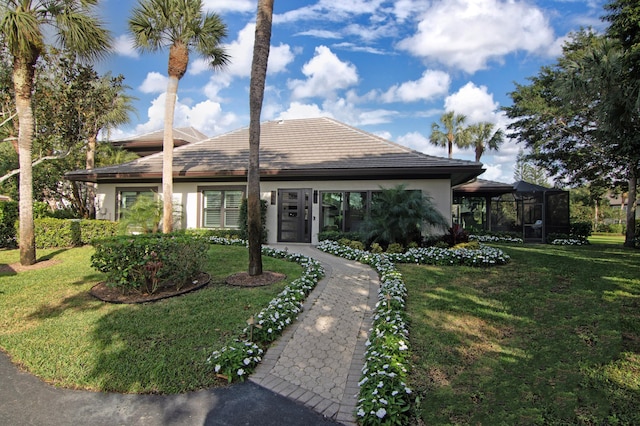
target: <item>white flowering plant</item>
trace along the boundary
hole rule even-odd
[[[553,245],[584,245],[588,244],[588,241],[582,239],[574,238],[557,238],[552,240],[550,244]]]
[[[479,235],[469,234],[469,241],[477,241],[483,243],[499,242],[503,242],[520,244],[524,243],[522,238],[514,237],[507,235]]]
[[[214,365],[214,372],[220,377],[225,377],[229,383],[235,380],[243,381],[255,368],[255,366],[262,360],[263,351],[257,344],[244,340],[235,340],[234,342],[224,347],[219,351],[213,351],[207,361]]]
[[[224,347],[218,351],[214,351],[207,361],[214,366],[215,374],[226,377],[229,382],[237,380],[242,381],[252,373],[261,359],[262,351],[259,345],[263,347],[274,341],[281,335],[285,328],[295,320],[302,309],[303,302],[317,283],[324,275],[324,270],[319,262],[303,255],[266,247],[262,247],[263,255],[287,260],[300,264],[303,269],[302,276],[289,284],[263,309],[258,313],[250,318],[249,325],[243,330],[242,335],[231,344]],[[213,236],[210,241],[215,244],[232,245],[246,245],[246,241],[238,239],[230,240]]]

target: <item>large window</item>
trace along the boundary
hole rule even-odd
[[[236,229],[240,227],[240,208],[244,195],[243,189],[202,189],[203,205],[203,215],[202,226],[205,228],[215,228]]]
[[[118,219],[122,219],[123,212],[128,209],[132,207],[138,199],[142,196],[154,198],[157,198],[157,187],[148,188],[150,187],[139,187],[137,188],[117,188],[118,200],[118,208],[117,215]]]
[[[359,230],[369,208],[372,191],[336,191],[334,192],[322,192],[321,195],[321,231],[332,231],[355,232]]]

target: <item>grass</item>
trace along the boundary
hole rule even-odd
[[[526,245],[522,246],[506,245],[501,246],[513,259],[509,265],[488,269],[399,265],[409,291],[407,310],[410,318],[410,336],[414,358],[410,384],[417,393],[416,414],[424,424],[499,424],[520,425],[551,424],[640,424],[640,255],[640,251],[621,248],[621,244],[606,240],[610,245],[572,246]]]
[[[619,246],[623,245],[625,240],[625,236],[621,234],[603,233],[594,233],[589,237],[589,241],[591,244],[606,245],[615,245]]]
[[[219,349],[240,333],[249,317],[259,311],[290,282],[301,276],[301,267],[294,263],[267,257],[263,259],[264,269],[285,273],[287,280],[268,287],[248,288],[231,287],[224,284],[224,278],[233,273],[245,270],[248,264],[247,248],[213,245],[210,250],[210,258],[207,270],[212,279],[208,287],[193,293],[149,304],[133,305],[117,305],[100,302],[88,294],[88,290],[102,279],[102,275],[90,267],[91,247],[52,251],[40,250],[38,255],[59,262],[49,267],[12,274],[0,274],[0,347],[8,352],[14,362],[50,383],[64,387],[130,393],[178,393],[227,384],[216,378],[206,360],[212,351]],[[0,251],[0,264],[10,264],[18,261],[18,251]]]

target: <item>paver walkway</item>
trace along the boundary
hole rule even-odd
[[[355,424],[354,411],[357,402],[358,386],[364,361],[365,344],[371,324],[372,313],[376,303],[379,280],[376,273],[368,266],[327,254],[307,245],[273,246],[302,254],[320,261],[325,269],[325,276],[304,304],[304,310],[297,320],[268,351],[250,380],[281,395],[302,403],[327,417],[347,425]]]

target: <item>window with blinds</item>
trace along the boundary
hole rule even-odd
[[[237,190],[205,190],[203,193],[203,227],[208,228],[221,228],[236,229],[240,227],[240,207],[244,196],[243,191]]]

